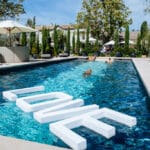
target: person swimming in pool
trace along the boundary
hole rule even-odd
[[[90,56],[88,57],[88,61],[95,61],[96,57],[95,54],[94,56]]]
[[[92,74],[92,70],[90,69],[88,70],[86,70],[83,74],[84,77],[87,77],[91,75]]]
[[[109,57],[110,58],[106,61],[105,62],[109,64],[113,63],[112,62],[111,58]]]

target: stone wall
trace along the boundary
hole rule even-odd
[[[18,46],[14,47],[0,47],[0,56],[1,54],[0,61],[2,63],[17,63],[22,62],[29,61],[29,49],[26,47],[21,46]]]

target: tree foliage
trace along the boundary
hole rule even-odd
[[[54,43],[54,56],[57,56],[58,54],[58,37],[57,26],[55,24],[53,37]]]
[[[79,55],[80,49],[80,37],[79,28],[77,28],[77,35],[76,48],[76,54]]]
[[[42,52],[45,53],[49,53],[50,51],[51,44],[51,40],[49,32],[49,29],[48,29],[44,27],[42,29]]]
[[[89,53],[90,52],[90,48],[89,37],[90,30],[89,26],[87,26],[86,33],[86,38],[85,47],[85,51]]]
[[[36,48],[36,34],[37,33],[33,32],[31,33],[30,34],[30,43],[29,41],[30,45],[30,50],[32,54],[32,51],[34,51],[35,54]],[[29,26],[33,28],[35,28],[36,20],[34,16],[33,19],[28,19],[27,22],[27,26]],[[32,49],[33,49],[33,50],[32,50]]]
[[[129,30],[129,26],[127,25],[125,29],[125,50],[128,54],[129,50],[129,41],[130,35]]]
[[[143,55],[141,54],[145,55],[148,55],[150,47],[150,38],[149,40],[150,36],[150,33],[148,27],[148,25],[146,21],[145,21],[141,24],[140,33],[138,35],[137,39],[137,43],[136,47],[137,45],[138,54]]]
[[[141,53],[141,39],[140,32],[137,37],[137,39],[136,46],[138,55],[142,54]]]
[[[126,7],[123,1],[124,0],[83,0],[82,4],[82,8],[80,12],[78,13],[77,18],[77,23],[79,23],[81,27],[82,26],[89,25],[91,29],[91,32],[92,36],[96,38],[97,36],[100,40],[101,38],[103,42],[110,40],[113,36],[116,29],[118,29],[118,30],[130,23],[131,23],[131,19],[128,19],[128,16],[130,13],[129,9]]]
[[[66,36],[64,36],[64,34],[62,30],[57,30],[58,40],[58,48],[60,52],[64,51],[64,47],[66,40]]]
[[[1,20],[10,18],[14,18],[20,15],[21,14],[25,13],[25,11],[23,7],[23,0],[0,0],[0,18]]]
[[[119,33],[117,29],[116,30],[114,34],[114,39],[115,43],[114,46],[114,50],[117,50],[119,47]]]
[[[27,37],[26,33],[23,32],[22,35],[21,40],[21,44],[22,46],[26,46],[27,44]]]
[[[142,54],[147,54],[146,50],[147,52],[147,45],[148,41],[147,43],[148,33],[148,25],[146,21],[144,21],[141,26],[140,33],[141,44],[141,48]]]
[[[75,32],[73,33],[72,42],[72,52],[74,55],[75,51]]]
[[[71,48],[70,43],[70,28],[68,28],[67,35],[67,45],[66,46],[68,54],[70,54],[70,46]]]

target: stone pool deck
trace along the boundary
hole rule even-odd
[[[31,66],[35,66],[47,64],[57,63],[65,61],[73,60],[79,58],[77,57],[72,56],[68,57],[57,57],[49,59],[33,59],[28,62],[14,63],[1,63],[0,66],[0,73],[3,73],[4,71],[6,72],[10,70],[13,71],[14,69],[27,68],[27,67],[29,68]]]
[[[3,136],[0,136],[0,150],[68,150],[64,148],[61,148],[57,147],[44,144],[37,143],[23,140],[19,139],[12,138]]]
[[[143,58],[137,59],[139,58],[136,58],[132,59],[135,66],[144,85],[148,95],[150,98],[150,58]]]

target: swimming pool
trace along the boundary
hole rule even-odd
[[[29,87],[39,85],[43,85],[47,88],[45,92],[59,91],[63,91],[75,97],[73,98],[81,98],[85,100],[85,104],[91,104],[95,103],[102,107],[106,107],[137,117],[138,122],[137,126],[131,129],[120,125],[114,122],[110,124],[117,126],[117,132],[116,136],[108,140],[97,134],[92,132],[85,128],[81,127],[73,130],[78,133],[87,139],[88,143],[88,149],[150,149],[150,124],[149,101],[147,95],[143,86],[131,61],[116,61],[111,64],[107,64],[103,62],[89,62],[78,60],[74,60],[76,61],[71,61],[47,66],[29,69],[22,71],[9,73],[9,74],[0,76],[0,91],[8,90],[12,89]],[[25,113],[20,110],[14,103],[3,100],[0,94],[0,134],[4,135],[37,142],[65,147],[67,147],[64,143],[49,132],[48,124],[42,125],[38,123],[33,119],[31,114]],[[93,69],[92,70],[92,75],[86,78],[82,77],[82,73],[89,68]],[[104,119],[105,122],[109,122],[111,121]]]

